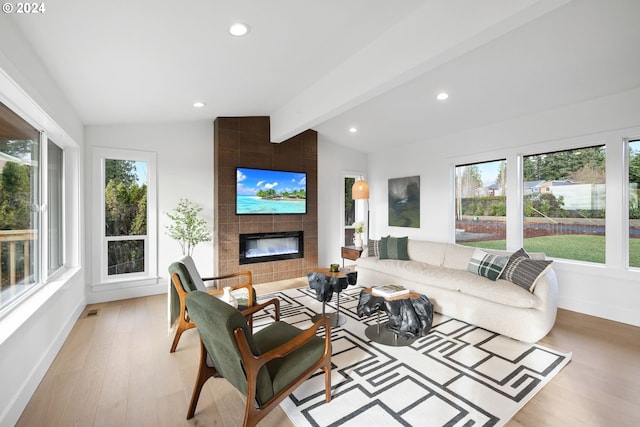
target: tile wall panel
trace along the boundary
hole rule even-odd
[[[214,204],[217,253],[217,274],[226,274],[241,270],[251,270],[255,284],[306,276],[308,270],[317,267],[317,133],[312,130],[306,131],[280,144],[271,144],[270,139],[270,128],[269,117],[219,117],[214,122]],[[307,173],[307,215],[240,216],[235,215],[235,167],[303,171]],[[304,230],[304,259],[299,259],[240,265],[238,255],[239,233],[247,233]]]

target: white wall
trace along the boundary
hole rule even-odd
[[[318,237],[318,265],[327,267],[332,263],[342,263],[341,250],[344,232],[343,220],[344,180],[345,176],[362,176],[366,178],[366,168],[367,158],[365,154],[328,141],[319,134],[318,139]]]
[[[182,256],[179,244],[165,234],[165,229],[169,222],[165,213],[173,210],[181,198],[189,199],[203,208],[201,215],[208,223],[213,231],[213,120],[205,121],[157,124],[118,125],[104,126],[87,126],[85,133],[86,147],[85,164],[91,165],[91,151],[94,146],[155,152],[157,156],[158,236],[158,285],[151,286],[130,287],[111,292],[89,292],[88,297],[89,302],[97,302],[155,294],[166,291],[169,282],[168,267],[170,263]],[[214,276],[213,243],[202,243],[195,248],[193,257],[202,276]],[[93,226],[91,215],[87,215],[86,228],[85,232],[89,235]],[[86,182],[91,182],[93,171],[87,170]],[[91,269],[96,267],[88,265],[88,277],[92,277]],[[92,188],[87,187],[87,201]],[[86,251],[91,251],[92,247],[87,245]],[[92,258],[87,256],[88,262]]]
[[[505,122],[407,146],[378,152],[370,155],[368,168],[370,180],[371,200],[372,237],[378,238],[383,235],[407,235],[411,238],[454,242],[453,169],[455,164],[485,161],[506,158],[508,165],[515,165],[519,155],[523,155],[603,143],[612,145],[607,152],[607,250],[607,266],[557,260],[553,263],[559,279],[559,305],[564,308],[614,320],[640,326],[640,309],[636,303],[640,298],[640,272],[625,270],[623,209],[624,171],[619,162],[622,157],[622,137],[640,137],[640,88],[630,91]],[[421,175],[421,229],[388,227],[387,202],[387,179],[414,175]],[[515,250],[522,246],[521,234],[516,221],[507,228],[507,248]],[[517,168],[508,168],[507,195],[511,200],[517,200]],[[521,214],[516,203],[508,203],[508,216],[515,218]]]
[[[83,127],[76,114],[14,25],[8,15],[0,14],[0,100],[37,128],[46,131],[48,136],[65,149],[65,197],[66,269],[56,280],[39,289],[25,302],[0,319],[0,426],[13,426],[55,357],[85,305],[85,282],[80,255],[82,238],[82,208],[80,170],[80,160],[83,147]]]

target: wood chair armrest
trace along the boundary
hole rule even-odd
[[[251,316],[258,311],[262,310],[270,305],[274,305],[275,309],[275,319],[277,322],[280,318],[280,302],[278,298],[273,298],[265,302],[251,307],[241,311],[241,314],[245,317]]]
[[[226,279],[235,277],[246,276],[246,281],[240,285],[238,286],[247,285],[251,285],[252,283],[252,274],[251,272],[247,270],[248,271],[241,271],[224,275],[212,277],[202,277],[203,282],[204,281],[212,281]]]
[[[239,289],[246,288],[248,293],[248,306],[251,307],[256,299],[255,291],[252,285],[252,273],[249,271],[242,271],[219,276],[202,278],[203,281],[213,281],[232,278],[235,277],[246,276],[246,281],[240,284],[231,287],[232,291]],[[212,295],[219,295],[224,291],[221,289],[215,289],[206,292]]]

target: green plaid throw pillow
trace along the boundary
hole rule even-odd
[[[497,280],[506,266],[509,260],[509,256],[503,256],[490,254],[478,249],[476,249],[473,254],[467,268],[470,272],[487,278],[493,281]]]

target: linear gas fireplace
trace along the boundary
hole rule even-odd
[[[282,232],[241,234],[239,241],[239,264],[244,264],[282,260],[300,258],[304,258],[304,249],[303,231],[294,231],[292,232]]]

